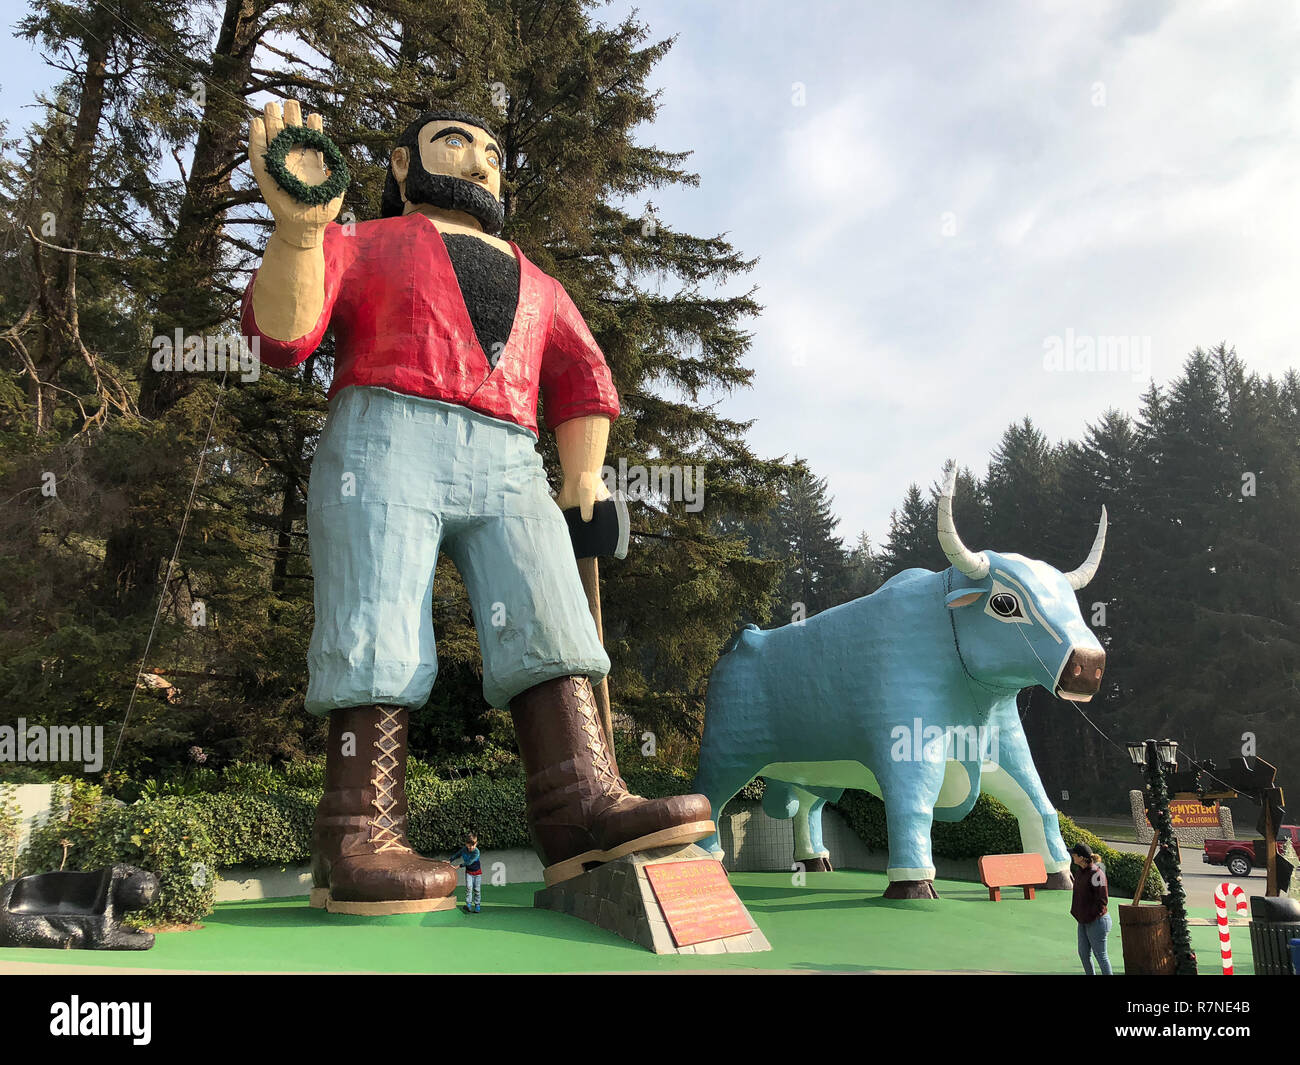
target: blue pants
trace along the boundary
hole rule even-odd
[[[309,652],[308,712],[318,715],[357,705],[386,704],[417,708],[427,702],[437,671],[431,600],[439,548],[445,548],[466,585],[482,653],[484,698],[501,709],[517,694],[545,680],[582,673],[597,683],[610,669],[589,610],[563,516],[553,500],[532,432],[457,405],[368,386],[349,386],[334,395],[312,465],[308,502],[308,524],[314,581],[315,621]]]
[[[1107,938],[1112,926],[1111,915],[1105,914],[1096,920],[1087,924],[1078,923],[1078,951],[1086,975],[1095,975],[1090,956],[1095,953],[1102,975],[1113,975],[1107,953]]]
[[[467,907],[473,907],[481,904],[481,884],[482,876],[481,872],[477,874],[472,874],[467,872],[465,877],[466,881],[466,903]]]

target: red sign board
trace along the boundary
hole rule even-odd
[[[1169,804],[1173,828],[1217,828],[1219,824],[1219,816],[1217,808],[1203,806],[1195,800],[1171,800]]]
[[[749,933],[753,925],[731,886],[721,863],[711,858],[689,861],[651,864],[644,867],[675,943],[679,947]]]
[[[982,881],[986,886],[995,887],[1038,885],[1046,883],[1047,876],[1042,856],[1036,853],[987,855],[980,858],[978,864]]]

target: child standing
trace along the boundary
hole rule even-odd
[[[481,913],[481,858],[477,843],[477,836],[473,833],[469,833],[463,846],[448,859],[453,865],[459,861],[464,865],[466,882],[466,910],[470,913]]]

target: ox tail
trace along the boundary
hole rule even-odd
[[[757,625],[750,623],[734,633],[727,642],[722,651],[722,655],[730,654],[742,641],[745,637],[747,633],[761,631]]]

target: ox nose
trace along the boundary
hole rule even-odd
[[[1097,649],[1074,648],[1067,660],[1059,678],[1056,695],[1076,701],[1087,701],[1098,691],[1104,670],[1106,657],[1104,651]]]

